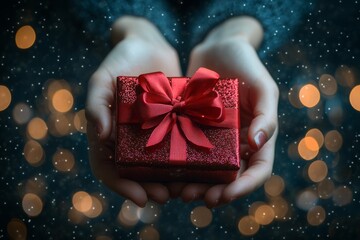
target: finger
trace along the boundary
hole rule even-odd
[[[166,185],[169,191],[171,199],[172,198],[178,198],[180,195],[183,189],[187,184],[188,183],[174,182],[170,182],[172,183],[167,183]]]
[[[248,133],[248,141],[250,145],[254,150],[258,150],[271,138],[275,131],[278,125],[277,121],[277,117],[278,95],[279,95],[278,90],[275,85],[272,87],[260,87],[254,91],[254,93],[249,95],[254,97],[250,100],[250,104],[254,106],[253,114],[254,118],[251,122]]]
[[[115,87],[114,86],[114,80],[111,76],[107,71],[103,69],[98,69],[92,76],[89,83],[88,90],[88,94],[86,104],[86,116],[89,121],[93,122],[96,127],[96,131],[100,139],[105,139],[110,135],[112,126],[111,119],[111,104],[113,104],[114,98]]]
[[[224,189],[221,201],[224,202],[229,202],[233,200],[241,197],[255,190],[259,187],[270,177],[272,170],[274,158],[275,146],[276,137],[277,131],[273,136],[258,152],[254,153],[248,163],[249,167],[242,173],[240,174],[239,178],[230,184]]]
[[[206,192],[211,186],[210,184],[194,183],[193,183],[186,185],[183,189],[183,190],[181,194],[181,198],[182,198],[184,202],[188,202],[197,200],[202,199]]]
[[[158,183],[142,183],[141,185],[145,190],[147,194],[148,198],[160,204],[162,204],[166,203],[169,199],[170,194],[166,186],[162,184]]]
[[[217,206],[220,204],[220,200],[224,189],[225,189],[226,185],[224,184],[218,184],[220,185],[216,185],[208,189],[205,195],[204,200],[208,208],[212,208]]]

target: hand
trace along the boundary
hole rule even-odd
[[[213,30],[204,41],[194,48],[192,52],[188,69],[189,77],[200,67],[206,67],[218,72],[221,77],[238,77],[241,83],[240,90],[240,104],[241,132],[242,136],[241,145],[242,166],[236,180],[229,184],[220,184],[216,185],[192,183],[188,184],[170,184],[169,189],[172,195],[180,194],[184,201],[203,199],[208,207],[215,207],[243,196],[253,191],[264,183],[271,174],[273,165],[275,145],[278,130],[277,111],[279,92],[277,86],[270,75],[257,56],[255,49],[260,43],[262,38],[262,29],[260,25],[255,19],[248,17],[237,17],[229,20]]]
[[[149,198],[159,203],[165,203],[169,197],[168,189],[163,184],[157,183],[140,183],[126,179],[121,178],[117,172],[114,162],[115,142],[114,103],[114,99],[116,87],[116,77],[120,75],[136,76],[146,72],[161,71],[170,76],[181,76],[179,63],[177,54],[161,35],[159,31],[150,23],[144,19],[133,17],[122,17],[113,24],[112,40],[116,45],[115,46],[92,76],[89,83],[86,107],[86,111],[88,122],[88,137],[90,164],[94,175],[113,191],[131,200],[139,206],[144,207]]]

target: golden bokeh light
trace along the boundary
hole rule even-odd
[[[18,48],[23,49],[27,49],[31,47],[35,42],[36,38],[36,34],[34,30],[31,26],[27,25],[23,26],[17,30],[15,37],[15,42]]]
[[[324,137],[322,133],[319,129],[315,128],[311,129],[306,133],[307,138],[308,137],[311,137],[315,139],[317,141],[318,145],[318,146],[320,149],[323,145],[324,141]]]
[[[305,189],[298,194],[296,198],[296,203],[297,207],[303,210],[308,210],[315,206],[318,200],[318,197],[316,192],[312,189]]]
[[[131,201],[129,200],[125,200],[118,215],[118,218],[117,218],[120,224],[125,227],[130,227],[135,226],[138,222],[139,220],[137,212],[138,212],[139,207]]]
[[[275,213],[272,207],[266,204],[263,204],[256,209],[254,217],[256,222],[261,225],[267,225],[271,223],[274,219],[275,217]]]
[[[273,175],[265,182],[264,186],[265,192],[269,195],[273,197],[278,196],[282,193],[285,187],[285,185],[284,181],[281,177],[277,175]]]
[[[3,110],[7,109],[11,102],[12,98],[12,96],[10,91],[7,86],[1,85],[0,86],[0,111],[5,111]]]
[[[15,218],[12,218],[9,222],[7,226],[7,231],[10,239],[17,240],[26,240],[27,238],[27,228],[24,222],[19,219]]]
[[[154,227],[150,226],[147,226],[141,230],[139,235],[139,239],[144,240],[159,240],[160,238],[159,232]]]
[[[144,208],[138,208],[137,213],[139,220],[140,220],[144,223],[148,223],[149,224],[155,222],[159,217],[159,206],[156,204],[152,202],[147,202]]]
[[[43,207],[43,203],[41,199],[35,194],[31,193],[26,193],[22,200],[22,207],[24,211],[28,216],[33,217],[38,216],[42,211]]]
[[[75,113],[74,120],[74,125],[77,131],[84,133],[86,133],[87,121],[85,114],[85,110],[83,109]]]
[[[349,100],[351,105],[355,110],[360,111],[360,85],[358,85],[354,87],[351,91],[349,96]]]
[[[76,210],[82,213],[89,211],[93,205],[92,198],[87,192],[82,191],[78,191],[73,195],[72,200],[73,205]]]
[[[68,212],[68,219],[74,224],[80,224],[84,223],[86,218],[85,218],[84,214],[76,210],[75,208],[71,207]]]
[[[68,113],[64,114],[62,113],[55,113],[51,114],[48,121],[49,131],[51,135],[58,137],[64,136],[69,134],[74,131],[74,130],[71,120],[72,122],[72,114]]]
[[[326,74],[324,74],[320,76],[319,83],[319,88],[321,92],[325,95],[329,96],[334,95],[337,91],[337,83],[335,79],[332,75]]]
[[[52,97],[52,104],[55,110],[62,113],[68,112],[72,107],[74,102],[73,96],[71,92],[69,90],[65,89],[59,89],[61,90],[57,90]]]
[[[315,106],[319,103],[320,99],[320,93],[318,89],[312,84],[307,84],[307,85],[302,86],[299,92],[299,99],[304,106],[310,108],[314,107]]]
[[[326,215],[326,213],[323,207],[319,206],[314,206],[314,207],[310,209],[307,213],[307,220],[309,224],[313,226],[317,226],[321,224],[325,221]]]
[[[33,140],[28,140],[30,141],[27,141],[24,147],[24,156],[28,163],[33,166],[40,166],[44,161],[44,151],[42,147],[37,141]]]
[[[319,150],[319,146],[317,141],[312,137],[309,137],[307,136],[302,139],[301,140],[298,145],[298,150],[299,154],[303,159],[308,160],[314,159],[318,154]]]
[[[312,162],[309,167],[308,170],[308,175],[311,181],[315,182],[319,182],[323,181],[326,177],[328,173],[328,168],[325,162],[321,160],[317,160],[313,162]]]
[[[44,89],[43,94],[46,99],[50,99],[51,100],[56,92],[60,90],[65,89],[69,91],[71,91],[71,89],[70,85],[66,80],[62,79],[49,79],[44,85]]]
[[[84,215],[90,218],[95,218],[99,216],[103,211],[103,207],[101,202],[97,197],[91,196],[92,201],[92,205],[91,208],[87,211],[83,212]]]
[[[318,196],[322,199],[329,199],[332,195],[335,188],[335,186],[332,180],[328,179],[324,179],[324,180],[318,183],[317,188]]]
[[[34,139],[39,140],[44,138],[47,134],[48,128],[44,120],[40,119],[42,118],[35,117],[28,123],[27,127],[27,131],[31,138],[32,137]]]
[[[299,92],[300,88],[299,86],[295,86],[291,88],[290,89],[288,93],[288,97],[289,101],[293,107],[297,108],[299,109],[303,107],[303,106],[299,98]]]
[[[273,197],[275,198],[271,198],[269,204],[272,208],[274,212],[275,219],[285,219],[289,211],[289,205],[287,201],[284,198],[280,197]]]
[[[32,116],[32,111],[28,105],[24,103],[18,103],[14,108],[12,113],[14,120],[17,124],[24,124],[28,122]]]
[[[336,130],[332,130],[328,132],[327,132],[325,136],[325,140],[324,141],[326,149],[327,149],[332,152],[338,152],[342,146],[343,142],[343,139],[340,133]]]
[[[72,170],[75,164],[75,160],[73,154],[69,150],[65,149],[58,149],[54,155],[53,154],[52,162],[54,167],[58,170],[62,172],[68,172]]]
[[[344,206],[350,203],[352,203],[351,202],[353,198],[353,194],[350,188],[346,186],[338,186],[333,192],[332,198],[335,206]]]
[[[201,228],[207,227],[212,221],[213,217],[211,210],[204,206],[200,206],[196,207],[191,211],[190,218],[191,221],[194,226]]]
[[[245,216],[241,218],[238,224],[238,228],[241,234],[246,236],[250,236],[254,235],[259,231],[260,227],[260,225],[256,222],[254,217],[252,216]]]
[[[355,75],[352,69],[345,65],[342,65],[336,69],[335,77],[339,84],[345,87],[350,87],[354,86],[355,80]]]

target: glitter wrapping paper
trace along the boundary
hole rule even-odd
[[[153,129],[142,130],[139,123],[122,124],[118,122],[117,127],[116,161],[120,175],[123,177],[140,181],[177,181],[200,182],[219,183],[232,182],[236,177],[239,169],[240,149],[240,129],[213,127],[202,125],[198,125],[210,141],[215,147],[209,152],[205,152],[193,146],[187,142],[187,156],[185,165],[176,165],[169,163],[170,145],[170,133],[166,135],[160,146],[150,150],[145,148],[147,142],[153,130]],[[129,104],[133,104],[136,100],[139,93],[138,82],[138,77],[119,76],[117,82],[117,114],[126,114],[126,111],[120,107],[122,103]],[[239,105],[238,86],[239,84],[237,79],[220,79],[214,87],[221,97],[225,108],[229,108],[238,109]],[[177,78],[169,78],[170,83]]]

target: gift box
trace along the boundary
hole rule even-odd
[[[201,68],[191,77],[167,77],[161,72],[143,74],[137,77],[125,76],[118,76],[117,81],[116,106],[116,165],[121,177],[140,181],[163,182],[176,181],[216,183],[227,183],[232,181],[236,178],[240,165],[240,146],[239,85],[238,79],[219,79],[219,75],[215,72],[205,68]]]

